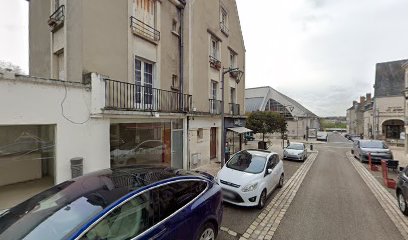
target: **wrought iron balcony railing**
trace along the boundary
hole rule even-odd
[[[227,36],[229,36],[229,30],[226,24],[222,22],[220,22],[220,30]]]
[[[160,32],[153,27],[139,20],[132,16],[130,18],[130,26],[133,33],[147,39],[155,42],[160,40]]]
[[[63,24],[65,17],[65,5],[60,5],[49,18],[48,21],[48,25],[51,27],[52,31],[55,31],[59,29]]]
[[[211,114],[218,115],[216,114],[221,114],[221,105],[222,101],[220,100],[213,99],[209,99],[209,113]]]
[[[159,89],[147,86],[138,85],[109,79],[105,79],[105,109],[114,110],[141,111],[186,113],[191,111],[192,101],[192,96],[187,94],[183,94],[176,92]]]
[[[210,66],[218,70],[221,68],[221,61],[219,61],[216,57],[209,55],[209,58]]]
[[[229,114],[234,115],[240,115],[240,105],[235,103],[229,103]]]

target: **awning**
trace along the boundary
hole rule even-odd
[[[227,129],[235,132],[239,134],[240,134],[248,132],[252,132],[253,130],[243,127],[236,127],[232,128],[229,128]]]

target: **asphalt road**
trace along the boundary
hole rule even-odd
[[[329,137],[329,143],[317,146],[316,147],[319,151],[319,155],[304,180],[287,212],[274,235],[273,239],[309,240],[326,239],[336,240],[345,239],[356,239],[363,240],[367,239],[386,240],[403,239],[392,221],[389,218],[379,203],[345,156],[345,152],[350,150],[351,144],[343,137],[339,134],[331,134]]]
[[[235,206],[224,202],[224,209],[223,220],[221,225],[230,229],[242,235],[246,230],[262,211],[256,208],[251,208],[241,207]],[[285,179],[288,180],[296,171],[302,164],[302,162],[296,161],[283,160],[284,166],[285,175]],[[233,239],[238,239],[229,235],[225,232],[221,231],[216,240]],[[267,204],[271,201],[276,194],[281,190],[277,188],[270,196],[268,199]]]

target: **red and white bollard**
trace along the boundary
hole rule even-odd
[[[379,171],[378,167],[376,165],[372,164],[372,160],[371,153],[368,153],[368,169],[372,171]]]
[[[396,181],[392,179],[388,178],[388,171],[387,162],[385,160],[381,160],[382,171],[384,182],[385,185],[389,188],[395,189],[396,187]]]

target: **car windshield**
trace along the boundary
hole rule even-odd
[[[363,148],[374,148],[387,149],[386,145],[383,142],[379,141],[361,141],[360,143],[360,147]]]
[[[125,186],[121,188],[115,186],[114,180],[107,170],[103,175],[96,175],[78,179],[74,181],[66,181],[39,194],[12,208],[1,215],[0,220],[0,239],[25,239],[29,240],[33,239],[64,239],[65,236],[78,228],[85,222],[100,212],[107,206],[118,199],[124,194],[129,193],[129,188]]]
[[[240,171],[244,172],[257,174],[258,173],[263,172],[266,161],[265,157],[252,154],[246,151],[244,151],[236,154],[229,160],[226,166],[229,168]]]
[[[286,148],[288,149],[299,150],[303,150],[304,149],[302,144],[291,144]]]

